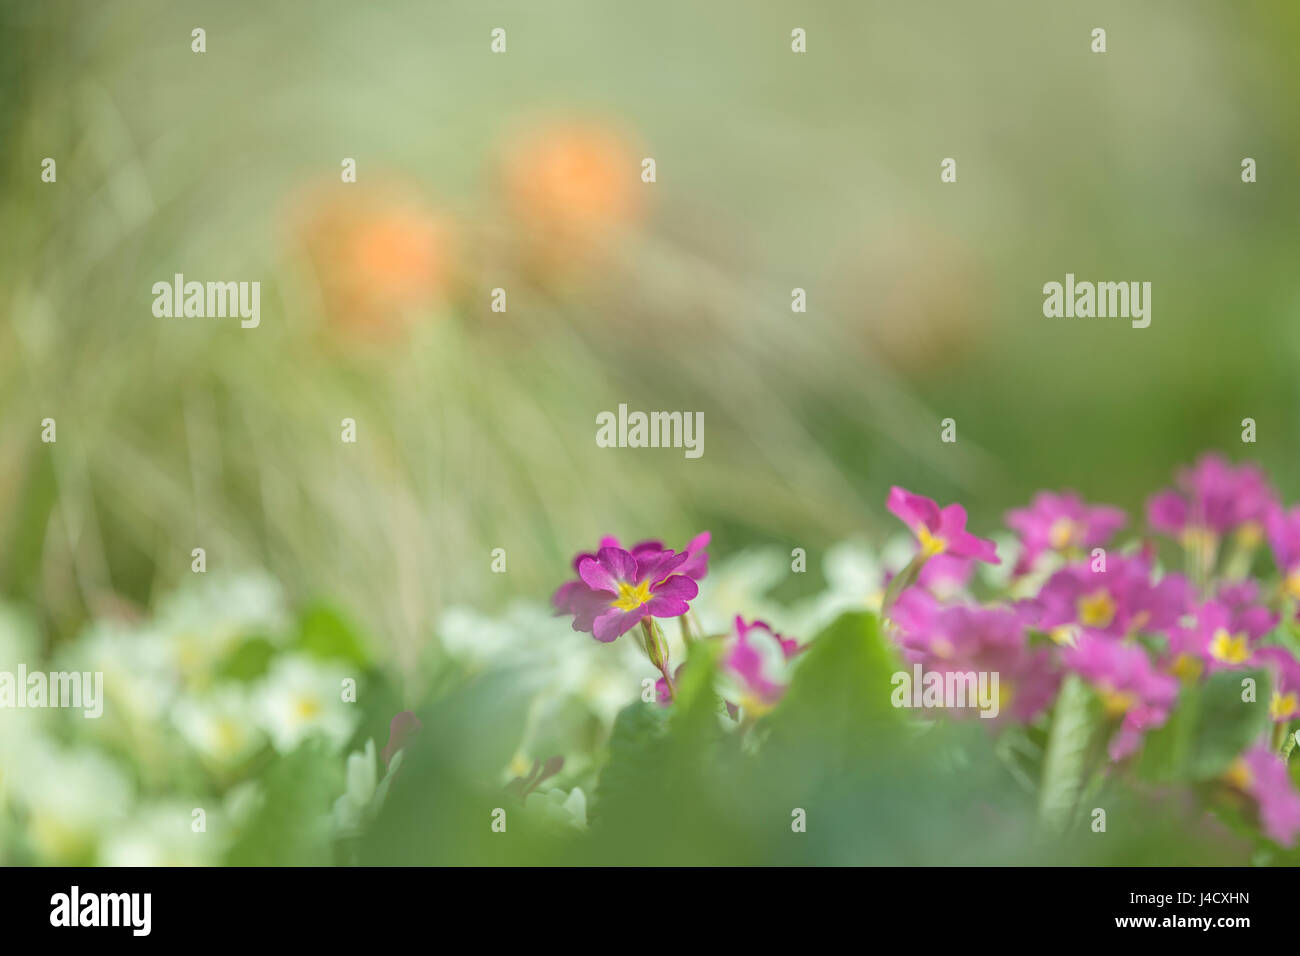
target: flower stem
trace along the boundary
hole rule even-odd
[[[1249,575],[1255,555],[1260,543],[1260,532],[1251,533],[1243,526],[1233,537],[1233,547],[1225,564],[1224,577],[1229,580],[1238,581],[1246,579]]]
[[[915,582],[929,557],[925,552],[921,551],[891,580],[882,599],[881,608],[881,620],[888,620],[889,613],[901,592]]]
[[[1289,721],[1282,721],[1274,724],[1272,735],[1272,749],[1286,758],[1295,744],[1294,738],[1289,732]]]

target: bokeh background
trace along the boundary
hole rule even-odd
[[[827,587],[824,556],[846,538],[878,544],[895,529],[882,504],[891,483],[969,507],[976,532],[989,533],[1036,489],[1067,487],[1131,511],[1180,464],[1211,448],[1264,463],[1288,500],[1300,491],[1293,450],[1300,435],[1298,237],[1300,7],[1279,2],[1012,2],[616,4],[591,0],[273,4],[233,2],[2,2],[0,28],[0,594],[39,654],[52,657],[100,628],[126,628],[123,647],[197,587],[209,603],[200,631],[225,613],[246,633],[272,631],[363,664],[390,707],[370,710],[365,723],[382,746],[388,716],[436,688],[447,613],[500,614],[519,600],[539,605],[601,534],[682,542],[707,527],[715,555],[806,548],[810,574],[771,582],[790,601]],[[1081,279],[1151,281],[1153,324],[1043,318],[1041,287],[1071,271]],[[155,319],[150,286],[179,272],[194,280],[261,281],[261,327],[244,331],[234,319]],[[618,407],[703,411],[706,453],[597,448],[594,416]],[[194,581],[191,550],[242,598]],[[939,162],[957,158],[958,183],[940,184]],[[1258,444],[1239,443],[1245,416],[1258,421]],[[940,420],[956,419],[958,443],[939,442]],[[1089,52],[1095,26],[1108,30],[1108,53]],[[792,28],[807,30],[808,53],[790,53]],[[357,159],[358,183],[340,182],[342,158]],[[506,54],[489,52],[492,28],[507,29]],[[791,313],[791,288],[807,290],[808,312]],[[248,602],[297,621],[272,627]],[[340,421],[356,419],[358,443],[341,443]],[[57,183],[40,181],[42,158],[57,159]],[[1258,161],[1258,183],[1240,181],[1245,156]],[[644,156],[657,160],[657,183],[640,182]],[[40,442],[42,419],[57,420],[57,443]],[[491,573],[492,549],[505,548],[508,572]],[[207,53],[191,52],[193,28],[206,29]],[[508,312],[489,309],[496,287],[507,290]],[[276,593],[248,598],[249,574]]]

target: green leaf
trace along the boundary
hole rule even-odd
[[[1149,779],[1161,782],[1180,780],[1204,780],[1219,776],[1243,750],[1265,733],[1269,725],[1268,704],[1271,697],[1271,684],[1267,672],[1259,670],[1219,671],[1200,683],[1184,688],[1174,710],[1165,724],[1147,735],[1138,771]],[[1242,680],[1255,679],[1255,701],[1242,701]]]
[[[266,638],[254,637],[243,641],[222,660],[217,670],[218,675],[223,678],[246,682],[254,680],[267,672],[271,660],[276,650]]]
[[[332,753],[321,738],[311,738],[291,753],[271,764],[262,778],[261,803],[243,828],[227,853],[227,864],[241,866],[294,865],[324,865],[332,862],[329,838],[329,816],[334,801],[343,790],[343,758]]]
[[[901,669],[898,657],[881,633],[879,618],[867,613],[851,612],[841,616],[815,639],[796,669],[791,685],[777,710],[768,718],[773,743],[799,746],[799,742],[814,742],[831,757],[845,759],[899,741],[904,723],[900,710],[893,707],[893,675]]]
[[[547,675],[535,668],[507,666],[486,671],[456,685],[417,712],[423,728],[403,746],[403,758],[383,806],[366,835],[358,855],[362,865],[485,865],[542,861],[535,840],[548,838],[531,831],[517,795],[505,789],[503,773],[522,742],[527,718]],[[508,839],[490,829],[494,809],[505,809],[509,818]]]
[[[340,660],[365,666],[370,664],[370,656],[361,637],[340,612],[326,605],[315,605],[304,612],[299,623],[298,647],[317,658]]]
[[[1086,783],[1090,765],[1101,743],[1105,726],[1096,697],[1082,680],[1073,674],[1064,679],[1054,710],[1045,753],[1039,791],[1039,819],[1041,824],[1052,832],[1063,832],[1073,815]]]
[[[495,781],[517,751],[523,739],[529,713],[538,694],[544,687],[545,675],[532,668],[507,666],[476,675],[435,702],[421,718],[424,724],[422,747],[435,750],[445,758],[455,760],[465,779],[481,782]]]
[[[706,774],[721,737],[718,714],[719,699],[714,689],[718,643],[699,639],[691,644],[688,660],[679,673],[673,702],[669,708],[639,701],[621,710],[611,736],[609,760],[600,776],[593,815],[595,819],[627,821],[653,812],[656,800],[672,799],[698,787],[701,778]]]
[[[1294,655],[1300,655],[1300,629],[1293,616],[1284,616],[1284,622],[1272,631],[1265,635],[1261,643],[1265,645],[1279,646],[1289,651]]]
[[[653,787],[665,761],[668,724],[668,710],[655,704],[639,701],[626,707],[617,715],[609,742],[609,758],[600,775],[590,815],[593,825],[597,825],[612,814],[618,815],[627,805],[636,805],[649,788]]]

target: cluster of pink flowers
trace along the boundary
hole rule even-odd
[[[1300,664],[1284,643],[1270,640],[1280,623],[1294,621],[1300,592],[1300,509],[1284,510],[1260,470],[1208,455],[1178,474],[1175,488],[1156,493],[1147,504],[1147,524],[1154,533],[1174,538],[1184,549],[1188,574],[1160,572],[1155,538],[1144,538],[1123,553],[1105,551],[1127,519],[1120,509],[1085,504],[1075,493],[1038,493],[1028,508],[1011,511],[1005,521],[1018,534],[1019,552],[1008,589],[1015,597],[993,604],[941,601],[928,585],[923,566],[943,555],[964,562],[999,562],[994,545],[965,531],[965,512],[956,504],[946,508],[897,487],[891,490],[887,506],[916,534],[917,548],[912,564],[895,578],[902,585],[885,592],[890,632],[907,659],[939,673],[981,671],[999,673],[1004,719],[1030,720],[1051,706],[1063,679],[1072,673],[1094,689],[1114,727],[1107,749],[1112,762],[1123,762],[1140,750],[1146,733],[1166,723],[1182,688],[1220,670],[1263,668],[1272,675],[1272,695],[1267,704],[1275,732],[1237,759],[1225,780],[1255,800],[1264,833],[1289,846],[1300,832],[1300,798],[1290,784],[1282,752],[1292,720],[1300,716]],[[1268,588],[1250,576],[1259,548],[1269,543],[1279,582]]]
[[[1289,846],[1300,832],[1300,801],[1286,770],[1291,721],[1300,717],[1300,663],[1276,634],[1296,620],[1300,594],[1300,508],[1284,510],[1260,470],[1208,454],[1147,503],[1146,523],[1154,534],[1172,537],[1183,549],[1187,574],[1161,570],[1156,536],[1142,537],[1125,550],[1107,551],[1128,519],[1121,509],[1087,504],[1072,492],[1037,494],[1028,507],[1010,511],[1005,521],[1018,537],[1018,553],[1002,600],[979,602],[969,594],[976,565],[1001,563],[995,543],[968,532],[966,510],[893,487],[886,505],[913,533],[917,545],[910,562],[887,582],[880,611],[886,630],[906,661],[936,674],[997,673],[999,721],[1031,721],[1051,709],[1070,674],[1093,689],[1110,724],[1108,759],[1121,765],[1139,752],[1148,733],[1166,723],[1184,688],[1223,670],[1264,669],[1272,676],[1271,699],[1266,703],[1275,731],[1239,756],[1223,781],[1254,801],[1264,833]],[[729,635],[692,635],[690,605],[708,568],[706,532],[678,552],[650,540],[625,549],[612,537],[573,561],[578,578],[561,586],[552,599],[559,612],[573,616],[572,627],[607,643],[639,625],[647,654],[660,673],[657,700],[664,705],[674,698],[676,677],[657,618],[678,618],[683,638],[724,640],[720,658],[728,710],[758,716],[781,701],[790,661],[805,648],[761,622],[737,618]],[[1279,576],[1268,587],[1250,575],[1266,542]]]

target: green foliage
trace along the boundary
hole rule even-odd
[[[231,865],[321,865],[333,862],[330,838],[329,809],[342,787],[342,766],[336,755],[318,739],[309,739],[285,757],[272,763],[262,779],[263,790],[256,808],[227,853],[226,862]]]
[[[306,652],[323,659],[334,659],[362,666],[369,666],[370,656],[360,635],[339,610],[324,604],[314,604],[301,614],[297,639],[298,646]]]
[[[769,721],[773,746],[797,748],[803,740],[818,739],[820,756],[830,756],[838,763],[898,741],[902,726],[901,712],[892,706],[892,675],[901,668],[896,655],[880,633],[880,621],[873,615],[860,612],[842,615],[814,640],[779,708]]]
[[[759,720],[728,717],[715,690],[716,644],[695,641],[670,708],[639,701],[624,708],[615,719],[592,798],[587,832],[556,833],[537,826],[491,778],[486,761],[467,776],[460,734],[477,707],[453,696],[422,715],[427,726],[444,727],[419,740],[367,842],[364,862],[576,862],[588,864],[891,864],[1231,862],[1247,851],[1226,829],[1207,829],[1205,813],[1182,795],[1150,793],[1140,783],[1107,771],[1106,743],[1115,727],[1088,686],[1071,678],[1043,726],[1000,728],[980,718],[932,721],[891,705],[891,676],[900,666],[874,615],[848,612],[814,639],[779,705]],[[1222,755],[1250,735],[1255,721],[1231,717],[1221,679],[1210,681],[1198,700],[1189,767],[1212,773]],[[490,833],[490,812],[505,807],[511,836]],[[1095,808],[1106,810],[1106,832],[1092,829]],[[483,684],[472,696],[485,698],[494,692]],[[1203,725],[1228,720],[1232,730]]]
[[[599,827],[612,817],[617,818],[627,806],[635,806],[641,794],[654,785],[658,770],[664,764],[668,747],[668,712],[656,704],[638,701],[623,709],[616,718],[608,746],[608,762],[601,774],[595,802],[590,816],[593,826]]]
[[[1140,772],[1149,779],[1162,782],[1207,780],[1222,774],[1236,757],[1251,744],[1266,736],[1270,724],[1268,708],[1271,692],[1268,672],[1255,670],[1217,671],[1202,682],[1183,688],[1177,704],[1165,724],[1147,735],[1141,757]],[[1255,701],[1243,701],[1243,683],[1248,677],[1256,682]]]
[[[262,676],[266,673],[275,654],[275,647],[264,637],[251,637],[241,642],[218,666],[217,675],[223,678],[247,682]]]
[[[403,760],[384,805],[360,850],[362,864],[411,865],[559,862],[566,851],[564,835],[551,832],[544,823],[526,813],[517,795],[506,790],[502,770],[509,762],[522,732],[529,695],[528,674],[504,669],[475,678],[418,712],[424,729],[403,749]],[[504,812],[505,832],[493,831],[494,814]]]

